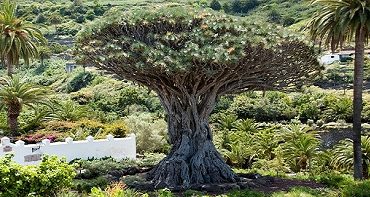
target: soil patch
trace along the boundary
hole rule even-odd
[[[284,178],[275,177],[267,176],[262,176],[258,174],[238,174],[240,178],[240,181],[233,183],[209,184],[193,185],[190,189],[206,193],[209,195],[218,195],[226,193],[233,190],[237,190],[248,189],[266,193],[269,193],[281,191],[287,191],[295,187],[306,187],[314,189],[325,188],[325,185],[317,183],[313,181],[305,180],[300,180]],[[149,182],[135,182],[127,185],[130,187],[136,189],[140,191],[149,192],[155,191],[154,185]],[[177,188],[168,188],[179,196],[183,196],[184,188],[179,187]],[[136,175],[144,178],[146,173]]]

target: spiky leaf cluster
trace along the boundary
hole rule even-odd
[[[319,67],[313,50],[301,41],[279,29],[254,23],[242,21],[240,19],[209,11],[175,7],[166,7],[161,9],[145,10],[138,10],[122,12],[116,10],[84,31],[80,33],[77,47],[85,63],[108,71],[124,78],[136,81],[157,90],[164,84],[175,90],[177,86],[182,86],[190,92],[199,92],[217,88],[219,94],[231,93],[239,90],[280,88],[292,85],[301,84],[315,74]]]

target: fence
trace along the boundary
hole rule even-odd
[[[136,159],[136,138],[134,134],[130,134],[127,138],[115,138],[111,135],[108,135],[106,139],[95,140],[92,136],[87,137],[86,140],[80,141],[75,141],[71,138],[66,138],[64,142],[60,142],[50,143],[51,140],[45,139],[41,142],[43,143],[26,145],[24,141],[18,141],[14,144],[10,143],[10,139],[6,137],[1,138],[0,157],[10,153],[14,155],[13,160],[20,164],[25,165],[38,164],[41,160],[42,154],[51,155],[55,155],[59,157],[65,157],[69,161],[80,158],[83,159],[95,158],[112,157],[116,159],[121,159],[125,158]]]

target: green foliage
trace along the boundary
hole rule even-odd
[[[258,121],[268,121],[285,120],[289,120],[295,117],[296,113],[295,109],[291,105],[291,100],[286,94],[275,92],[268,92],[265,97],[261,97],[257,96],[256,98],[250,96],[246,94],[242,94],[236,97],[234,101],[231,105],[230,110],[237,115],[240,119],[250,118],[254,119]]]
[[[12,75],[13,71],[13,66],[18,65],[21,58],[27,66],[32,58],[38,57],[37,44],[45,44],[47,41],[43,35],[40,29],[34,25],[17,17],[16,14],[16,4],[9,0],[3,0],[0,6],[0,27],[1,35],[0,39],[1,41],[0,48],[1,54],[0,54],[2,63],[6,61],[6,66],[8,70],[8,75]]]
[[[105,134],[111,134],[115,137],[126,137],[127,133],[128,135],[129,130],[127,125],[124,121],[120,120],[117,120],[111,123],[106,125],[104,131]]]
[[[212,2],[210,4],[210,8],[214,9],[212,10],[217,10],[218,11],[222,9],[222,7],[219,1],[217,0],[212,0]]]
[[[57,102],[59,101],[53,101],[52,103],[52,107],[53,111],[51,115],[55,120],[70,121],[76,121],[87,116],[89,112],[89,108],[88,107],[79,105],[73,102],[74,101],[66,100],[68,101],[63,101]]]
[[[362,182],[357,182],[357,183],[346,186],[342,191],[342,196],[345,197],[370,197],[370,181],[364,181]]]
[[[295,53],[296,51],[285,51],[293,48],[281,46],[288,43],[301,46],[307,53],[291,54],[296,60],[290,64],[283,65],[295,67],[298,60],[300,66],[307,61],[313,61],[304,69],[305,73],[313,69],[308,75],[315,74],[317,69],[316,58],[307,57],[313,55],[311,49],[301,42],[297,42],[295,35],[287,35],[279,28],[256,23],[251,24],[247,21],[208,10],[201,10],[183,6],[164,6],[157,9],[147,9],[133,10],[122,13],[120,9],[113,10],[102,19],[97,21],[93,24],[79,33],[79,37],[76,49],[87,63],[105,70],[109,70],[130,80],[137,80],[141,83],[154,89],[154,84],[148,80],[143,81],[136,78],[151,78],[155,75],[147,75],[148,68],[152,74],[166,76],[167,80],[160,80],[156,83],[175,83],[167,81],[185,75],[177,75],[188,70],[196,71],[195,67],[203,68],[204,64],[194,64],[194,61],[205,62],[217,62],[218,66],[210,72],[201,69],[190,74],[198,75],[204,72],[205,76],[211,79],[219,76],[218,72],[224,71],[223,67],[236,66],[240,69],[249,68],[243,65],[248,60],[252,65],[257,58],[249,58],[245,50],[246,46],[253,51],[260,46],[274,53],[269,54],[279,58],[285,57],[286,53]],[[275,78],[271,76],[282,71],[282,67],[273,71],[266,68],[271,64],[258,63],[265,72],[272,72],[264,77],[272,78],[263,80],[263,82],[274,83],[271,81],[288,75],[282,74]],[[255,0],[250,0],[244,7],[255,4]],[[142,31],[130,31],[138,27],[146,29]],[[120,29],[117,35],[113,35],[114,29]],[[118,69],[111,69],[119,65],[125,65]],[[223,82],[215,78],[214,83]],[[245,84],[250,78],[246,79],[241,81]],[[170,29],[165,24],[172,24]],[[266,53],[255,53],[262,56]],[[134,75],[127,74],[133,72],[137,73]],[[183,81],[191,84],[190,80]],[[242,88],[239,84],[235,87]],[[139,33],[140,36],[132,36]],[[255,45],[262,42],[263,45]],[[277,55],[282,52],[285,55]],[[271,83],[271,87],[277,85]],[[286,72],[292,71],[289,68]],[[289,61],[294,59],[284,59]],[[149,37],[149,40],[143,39]],[[123,49],[125,53],[121,54]]]
[[[340,174],[336,172],[326,172],[328,173],[323,173],[316,177],[315,178],[314,180],[325,185],[329,187],[335,188],[337,189],[347,187],[353,184],[353,178],[347,175]]]
[[[295,188],[291,188],[289,191],[285,192],[277,192],[272,194],[271,196],[274,197],[320,197],[324,196],[329,197],[336,197],[340,195],[336,192],[328,191],[325,189],[314,189],[307,187],[293,187]]]
[[[12,78],[2,78],[0,83],[0,109],[6,109],[8,118],[8,126],[13,136],[18,130],[18,118],[21,112],[23,107],[27,106],[32,108],[38,104],[45,104],[47,99],[48,91],[41,87],[36,86],[33,84],[29,83],[25,80],[21,80],[17,75]]]
[[[47,17],[46,17],[42,14],[40,14],[36,17],[35,22],[38,23],[44,23],[48,20]]]
[[[50,196],[54,196],[59,190],[70,187],[73,179],[75,175],[74,167],[70,165],[64,161],[55,157],[44,157],[40,165],[30,166],[22,166],[11,161],[11,156],[7,156],[4,158],[0,158],[0,196],[27,196],[31,195]]]
[[[158,191],[158,197],[174,197],[174,194],[168,189],[162,189]]]
[[[281,23],[282,17],[280,13],[274,9],[272,9],[268,14],[268,21],[269,21],[273,23],[277,23],[277,24]]]
[[[69,48],[66,46],[62,45],[58,43],[51,43],[50,45],[50,49],[53,54],[58,54],[63,52],[67,50]]]
[[[218,123],[217,121],[217,126],[218,130],[224,130],[231,131],[235,129],[236,128],[237,116],[236,116],[232,114],[226,115],[227,114],[222,114],[219,118]]]
[[[92,73],[88,72],[81,72],[76,76],[68,83],[67,88],[67,92],[75,92],[87,86],[91,83],[95,76]]]
[[[169,149],[169,145],[167,141],[167,123],[162,119],[158,119],[152,115],[147,113],[143,113],[138,115],[131,115],[126,117],[125,121],[129,129],[130,133],[135,133],[137,141],[137,152],[141,153],[147,152],[145,153],[155,152],[166,153]]]
[[[22,79],[18,76],[15,76],[11,78],[2,78],[0,86],[0,103],[1,107],[20,106],[20,107],[25,106],[33,107],[37,104],[44,103],[46,99],[48,92],[45,88],[36,86],[36,85],[27,82],[27,79]]]
[[[342,99],[337,99],[336,101],[329,104],[328,108],[325,112],[324,117],[327,121],[340,120],[344,120],[348,122],[351,122],[352,120],[353,109],[352,104],[353,104],[351,99],[347,98],[340,98]]]
[[[90,196],[93,197],[149,197],[149,195],[147,194],[142,194],[133,190],[124,187],[126,186],[121,183],[116,183],[111,185],[104,191],[99,188],[93,188],[92,187]]]
[[[366,1],[350,0],[346,0],[339,2],[333,2],[329,0],[321,0],[319,1],[314,1],[314,4],[321,6],[320,10],[316,12],[308,24],[310,36],[314,40],[318,39],[331,46],[332,51],[342,46],[345,41],[352,41],[355,33],[359,33],[359,30],[367,32],[370,30],[369,20],[370,16],[370,2]],[[368,39],[369,35],[364,33],[364,38]],[[349,15],[352,17],[347,17]]]
[[[296,172],[302,170],[306,170],[311,167],[312,160],[316,155],[319,144],[319,140],[315,133],[309,128],[299,125],[294,124],[284,128],[282,133],[282,137],[285,142],[282,146],[283,146],[283,150],[286,160],[290,165],[291,169]]]
[[[99,177],[88,179],[87,180],[83,179],[77,179],[73,181],[72,189],[73,189],[81,193],[85,192],[85,193],[89,192],[94,188],[105,188],[109,185],[109,181],[104,177],[103,176],[99,176]]]
[[[252,149],[248,148],[249,143],[247,142],[252,140],[250,140],[250,136],[249,135],[245,133],[240,131],[236,131],[235,133],[234,131],[230,137],[230,141],[229,148],[223,151],[226,158],[234,165],[238,167],[242,167],[245,165],[250,165],[255,155],[255,154]]]
[[[336,168],[340,170],[347,171],[353,169],[353,141],[350,139],[346,139],[341,141],[334,147],[333,153],[334,151],[334,156],[332,161],[332,165]],[[370,156],[370,136],[363,136],[362,135],[361,140],[362,155],[364,172],[370,173],[369,172]]]
[[[264,159],[271,160],[275,158],[275,151],[278,147],[279,145],[279,141],[278,137],[274,128],[267,128],[269,129],[264,129],[257,132],[253,135],[253,139],[255,143],[252,144],[253,148],[256,152],[257,157],[261,159]]]
[[[257,0],[233,0],[231,3],[231,11],[234,13],[245,14],[247,13],[258,6],[261,3]]]

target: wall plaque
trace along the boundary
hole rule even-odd
[[[28,155],[24,156],[24,162],[28,162],[39,161],[42,159],[42,154],[35,154],[31,155]]]
[[[3,148],[3,152],[11,152],[12,151],[12,147],[10,146],[6,146],[4,147]]]

